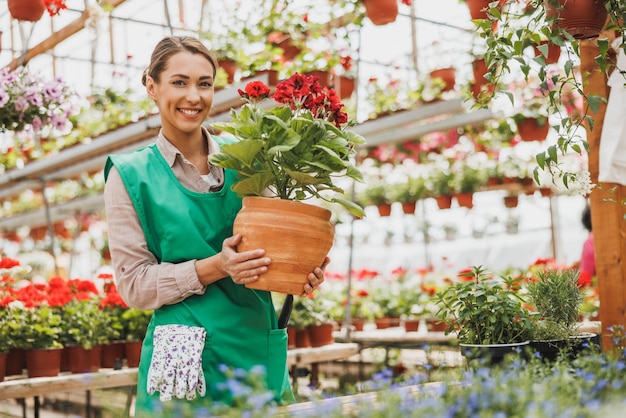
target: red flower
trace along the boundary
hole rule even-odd
[[[97,277],[97,278],[105,280],[111,280],[113,279],[113,275],[108,273],[100,273]]]
[[[50,16],[52,17],[58,14],[59,14],[60,10],[67,9],[66,3],[65,5],[65,0],[43,0],[43,2]]]
[[[18,266],[20,266],[20,262],[17,260],[11,258],[5,257],[4,257],[0,259],[0,268],[4,268],[6,269]]]
[[[251,101],[255,102],[263,100],[269,97],[270,93],[270,88],[260,81],[254,81],[249,83],[245,87],[245,91],[240,90],[239,88],[238,92],[240,96]]]
[[[343,56],[341,57],[340,58],[340,64],[343,68],[346,71],[350,71],[352,67],[352,60],[351,56]]]

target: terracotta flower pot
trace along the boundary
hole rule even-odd
[[[267,271],[257,281],[247,284],[248,288],[298,295],[302,293],[304,284],[308,282],[307,276],[317,267],[321,266],[332,246],[334,235],[333,228],[330,222],[331,212],[327,209],[297,201],[260,197],[245,197],[243,201],[243,205],[234,222],[234,233],[243,237],[238,247],[239,252],[261,248],[265,250],[267,255],[272,261]]]
[[[439,209],[447,209],[451,208],[452,200],[452,196],[450,195],[439,195],[435,197]]]
[[[334,342],[333,333],[333,324],[322,324],[308,327],[308,331],[309,335],[310,343],[312,347],[320,347],[326,345],[332,344]]]
[[[296,329],[296,348],[306,348],[311,347],[311,344],[309,332],[308,328],[303,328],[305,329]]]
[[[8,0],[8,8],[11,15],[14,19],[25,21],[35,22],[41,19],[45,10],[44,4],[42,0]]]
[[[305,75],[310,76],[314,76],[318,77],[318,82],[324,87],[329,87],[330,85],[330,74],[328,71],[318,70],[313,70],[315,71],[310,71],[305,73]]]
[[[510,208],[514,208],[518,206],[519,197],[516,195],[507,195],[509,196],[504,196],[503,199],[505,207]]]
[[[268,37],[270,42],[274,44],[283,50],[283,57],[287,60],[292,60],[298,55],[302,52],[302,49],[293,43],[290,33],[284,33],[272,32]]]
[[[405,319],[404,322],[404,327],[406,332],[415,332],[419,330],[420,319]]]
[[[550,127],[547,119],[542,126],[538,123],[537,119],[531,118],[527,118],[516,123],[519,135],[523,141],[544,141],[548,134]]]
[[[377,209],[380,217],[386,217],[390,216],[392,208],[392,205],[390,204],[384,203],[386,204],[381,204],[377,205]]]
[[[374,25],[385,25],[394,22],[398,15],[398,0],[361,0],[365,8],[367,16]]]
[[[129,368],[138,367],[140,363],[142,345],[142,341],[127,341],[124,346],[125,356],[127,361],[127,365]]]
[[[479,88],[488,82],[485,78],[485,74],[487,73],[488,68],[484,59],[485,58],[477,58],[472,63],[472,67],[474,82]]]
[[[445,84],[443,91],[449,91],[454,89],[456,81],[456,72],[454,68],[451,67],[447,68],[443,68],[431,71],[429,76],[433,79],[438,78],[442,79]]]
[[[223,69],[227,75],[227,80],[230,85],[234,82],[237,71],[239,69],[238,64],[236,61],[227,59],[225,60],[220,60],[218,63],[219,67]]]
[[[96,371],[100,368],[94,369],[93,365],[93,357],[100,354],[102,351],[91,349],[86,349],[81,346],[69,346],[64,348],[68,360],[69,370],[72,373],[84,373]]]
[[[402,202],[402,209],[404,214],[409,214],[407,215],[414,214],[416,210],[416,206],[417,202]]]
[[[473,193],[459,193],[455,194],[455,196],[456,201],[457,200],[459,207],[464,207],[469,209],[473,208]]]
[[[548,49],[548,56],[544,58],[546,64],[556,64],[560,58],[561,52],[561,47],[552,43],[546,41],[541,43],[540,45],[547,45]],[[536,57],[544,55],[542,53],[539,49],[537,45],[533,47]]]
[[[356,79],[352,77],[348,77],[341,75],[343,76],[339,76],[339,82],[335,84],[340,98],[345,99],[351,97],[355,89],[356,83]]]
[[[544,1],[546,12],[546,16],[551,17],[556,19],[556,26],[564,30],[576,39],[588,39],[597,37],[605,26],[608,14],[603,0],[558,0],[563,10],[558,10],[547,1]]]
[[[291,349],[296,348],[296,328],[292,326],[287,327],[288,343],[288,349]]]
[[[0,382],[4,381],[4,379],[6,375],[6,369],[8,354],[7,352],[3,353],[0,353]]]
[[[21,375],[26,367],[25,350],[23,349],[13,349],[9,351],[8,356],[5,374],[7,376],[17,375]]]
[[[30,349],[25,351],[27,373],[29,378],[38,377],[53,377],[58,375],[60,371],[62,348],[49,348],[47,349]]]
[[[488,9],[489,5],[492,0],[465,0],[468,7],[470,15],[472,20],[484,19],[488,19],[487,12],[484,10]]]
[[[106,368],[114,368],[117,366],[121,366],[122,361],[125,355],[124,349],[125,343],[121,341],[117,341],[102,347],[101,363],[101,367]]]

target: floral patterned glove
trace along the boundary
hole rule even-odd
[[[185,398],[192,401],[196,396],[196,392],[202,396],[206,394],[206,384],[202,366],[202,354],[207,330],[201,327],[195,327],[183,325],[160,325],[155,328],[154,337],[154,347],[150,366],[147,378],[147,385],[148,393],[152,394],[158,390],[161,401],[169,401],[174,396],[179,399]]]

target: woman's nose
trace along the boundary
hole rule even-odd
[[[188,90],[187,89],[187,94],[186,96],[187,100],[194,102],[200,100],[200,95],[198,89],[194,86],[190,86]]]

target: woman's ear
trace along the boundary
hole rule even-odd
[[[147,75],[146,80],[146,89],[148,96],[154,100],[156,100],[156,85],[153,78]]]

